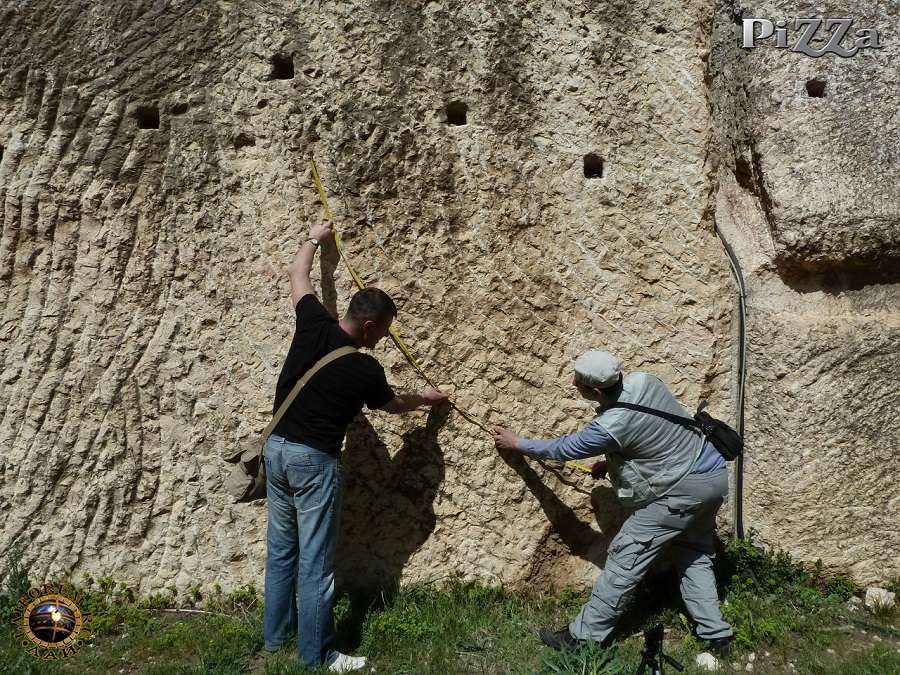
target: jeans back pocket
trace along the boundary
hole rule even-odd
[[[331,466],[327,465],[302,462],[293,462],[285,465],[285,472],[292,499],[298,512],[303,512],[317,509],[327,502],[327,498],[330,493],[328,475],[333,473]]]

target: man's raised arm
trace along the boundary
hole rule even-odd
[[[307,294],[315,294],[310,279],[310,272],[317,247],[323,243],[333,238],[333,232],[329,223],[311,225],[309,231],[309,237],[302,245],[287,268],[291,286],[292,305],[296,306],[300,299]]]

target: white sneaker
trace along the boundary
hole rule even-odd
[[[356,657],[348,655],[342,653],[338,653],[338,657],[330,664],[329,669],[331,672],[344,673],[355,671],[364,668],[368,660],[364,657]]]

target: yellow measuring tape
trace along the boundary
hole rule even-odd
[[[327,196],[314,159],[310,159],[310,165],[314,182],[319,194],[326,217],[332,224],[334,242],[340,256],[357,287],[361,289],[365,288],[365,284],[355,270],[344,252],[343,244],[339,233],[334,223],[334,217],[327,200]],[[437,386],[418,363],[397,330],[396,326],[392,324],[389,329],[389,335],[394,343],[417,373],[432,387],[437,389]],[[449,401],[450,405],[465,419],[492,436],[492,431],[484,424],[463,410],[453,401]],[[591,473],[591,469],[585,465],[575,461],[570,461],[566,463],[585,472]]]

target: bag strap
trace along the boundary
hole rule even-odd
[[[691,418],[684,417],[637,404],[623,402],[619,402],[603,407],[603,411],[613,408],[623,408],[646,413],[665,419],[681,426],[700,429],[701,425],[695,420]]]
[[[617,403],[602,407],[602,411],[614,408],[621,408],[628,409],[653,415],[667,420],[681,426],[700,430],[703,441],[694,455],[691,464],[685,473],[663,494],[659,497],[665,496],[681,483],[690,472],[702,452],[705,443],[706,433],[698,422],[691,418],[684,417],[649,407],[631,403]],[[698,407],[698,412],[704,408],[706,404],[705,402]]]
[[[261,437],[264,439],[268,438],[300,391],[306,384],[319,370],[333,361],[343,356],[357,352],[357,348],[350,346],[344,346],[331,351],[321,358],[308,370],[304,374],[296,383],[275,414],[263,432]]]

